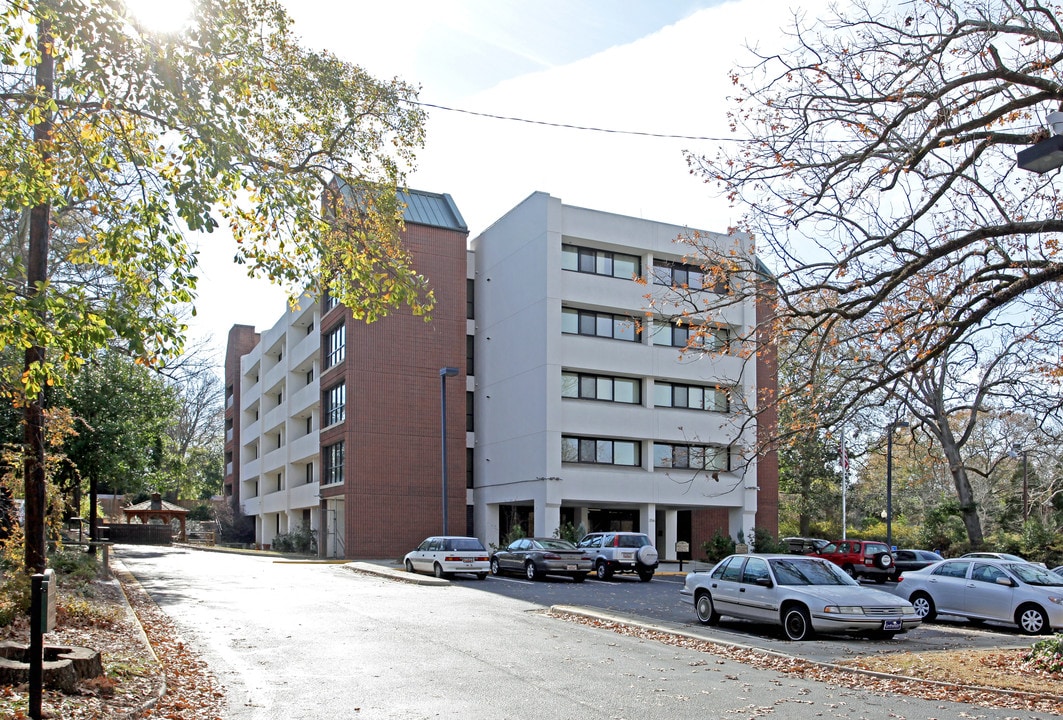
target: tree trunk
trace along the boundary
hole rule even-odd
[[[945,457],[948,461],[950,472],[953,478],[961,511],[961,517],[966,529],[969,541],[974,547],[979,547],[984,543],[984,539],[972,488],[966,472],[965,466],[960,456],[959,451],[950,433],[946,432],[940,439]]]
[[[46,566],[45,519],[46,499],[45,445],[43,393],[28,399],[23,412],[25,453],[24,461],[25,509],[25,568],[27,573],[44,573]],[[44,284],[47,279],[47,260],[50,238],[51,204],[44,203],[31,208],[27,270],[27,293],[42,323],[46,316],[44,305]],[[53,93],[54,63],[51,45],[50,20],[45,17],[39,24],[38,49],[42,56],[36,68],[36,83],[42,102],[50,99]],[[33,129],[35,143],[42,147],[41,155],[46,161],[51,153],[47,148],[52,132],[52,113],[45,108],[41,121]],[[26,371],[45,361],[45,348],[38,344],[26,349],[24,359]]]

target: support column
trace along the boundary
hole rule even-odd
[[[652,542],[656,545],[657,541],[656,522],[656,504],[651,503],[640,506],[639,513],[639,530],[650,538]]]
[[[534,526],[534,535],[540,537],[551,537],[560,526],[560,505],[548,503],[536,499],[534,505],[535,509]]]
[[[664,529],[663,540],[664,546],[658,548],[658,552],[661,558],[676,559],[675,546],[678,539],[678,510],[667,509],[663,512],[664,516]]]

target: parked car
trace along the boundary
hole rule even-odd
[[[787,544],[789,552],[795,554],[809,554],[817,552],[831,543],[827,540],[819,538],[801,537],[784,537],[781,541]]]
[[[903,573],[921,569],[929,565],[944,559],[940,554],[931,551],[914,549],[900,549],[893,552],[895,566],[898,574],[903,575]]]
[[[896,576],[897,570],[894,564],[894,557],[885,542],[858,540],[840,540],[829,544],[813,555],[830,560],[839,566],[854,579],[868,577],[880,584]]]
[[[1062,576],[1063,576],[1063,566],[1058,566],[1053,568],[1052,569],[1052,573],[1053,572]]]
[[[587,534],[577,543],[577,547],[590,555],[594,571],[598,580],[607,580],[615,573],[636,573],[641,581],[646,582],[651,580],[658,565],[658,554],[649,537],[641,532],[595,532]]]
[[[407,572],[430,572],[438,578],[449,577],[455,573],[474,573],[480,581],[486,578],[490,569],[490,558],[488,552],[479,539],[473,537],[453,536],[434,536],[425,539],[416,549],[406,554],[404,558],[404,565]]]
[[[1016,555],[1007,553],[987,552],[970,552],[960,556],[963,558],[971,558],[994,559],[1002,560],[1012,562],[1028,562],[1026,559]]]
[[[717,623],[722,615],[781,625],[788,639],[795,641],[807,640],[815,633],[862,633],[889,638],[918,626],[921,621],[911,603],[885,591],[863,586],[844,572],[835,564],[823,558],[785,554],[746,555],[736,554],[721,560],[711,571],[689,573],[679,596],[683,602],[693,604],[699,621],[711,625]]]
[[[492,554],[490,564],[490,570],[493,575],[499,575],[505,572],[523,573],[529,580],[539,579],[545,575],[562,575],[570,577],[577,582],[583,582],[593,569],[592,558],[587,552],[579,549],[569,541],[556,538],[521,538]]]
[[[922,619],[932,621],[939,613],[964,617],[974,622],[991,620],[1016,624],[1022,632],[1032,635],[1063,629],[1063,577],[1034,564],[987,558],[962,557],[940,561],[923,569],[905,574],[894,592],[911,602]]]

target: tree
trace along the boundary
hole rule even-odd
[[[66,441],[66,456],[75,470],[79,484],[87,480],[90,492],[90,536],[96,538],[96,494],[101,490],[117,493],[134,493],[156,488],[163,461],[160,445],[178,410],[177,394],[157,374],[115,352],[104,352],[87,364],[68,387],[66,401],[73,418],[75,434]]]
[[[163,468],[158,489],[167,493],[174,499],[192,499],[206,497],[220,491],[224,450],[224,426],[223,383],[207,364],[191,362],[186,364],[171,383],[178,402],[177,410],[167,426]]]
[[[155,35],[137,25],[118,0],[32,0],[26,3],[5,2],[0,17],[0,49],[6,68],[0,79],[0,161],[13,172],[0,173],[1,219],[15,248],[0,287],[0,346],[26,350],[22,367],[4,367],[2,384],[24,411],[28,571],[44,569],[44,412],[40,391],[75,371],[103,345],[118,344],[146,365],[163,365],[181,349],[183,326],[175,307],[194,299],[196,257],[184,233],[212,232],[224,223],[236,241],[235,256],[250,272],[282,284],[293,294],[327,292],[371,321],[399,303],[426,314],[434,304],[426,279],[416,274],[397,239],[402,215],[395,193],[423,140],[423,112],[414,104],[416,89],[398,80],[383,83],[327,53],[310,52],[298,45],[283,7],[272,0],[198,0],[189,23],[180,34]],[[335,178],[352,188],[359,202],[343,217],[328,216],[320,199]],[[79,272],[58,273],[48,264],[54,235],[67,267]]]
[[[1044,136],[1043,115],[1063,101],[1057,66],[1063,56],[1063,33],[1054,7],[1035,0],[984,0],[905,3],[859,1],[810,27],[797,18],[787,52],[756,54],[756,65],[732,75],[739,92],[729,117],[740,142],[712,156],[689,156],[694,169],[745,211],[738,229],[755,236],[759,256],[772,265],[779,282],[779,322],[815,333],[818,343],[839,342],[864,351],[851,354],[848,370],[872,388],[890,389],[897,379],[931,361],[988,319],[1021,316],[1026,333],[1059,336],[1058,281],[1063,274],[1057,234],[1063,229],[1057,173],[1036,175],[1015,169],[1014,152]],[[834,404],[827,425],[849,412],[849,403]]]

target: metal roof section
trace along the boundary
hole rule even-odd
[[[468,227],[450,194],[431,193],[417,190],[400,189],[397,194],[399,201],[404,205],[403,218],[406,223],[417,224],[464,232],[468,232]],[[335,177],[332,181],[347,202],[353,204],[355,200],[353,188],[339,177]]]
[[[407,190],[398,192],[399,200],[405,205],[404,216],[405,222],[467,232],[468,228],[455,203],[449,194],[430,193],[416,190]]]

